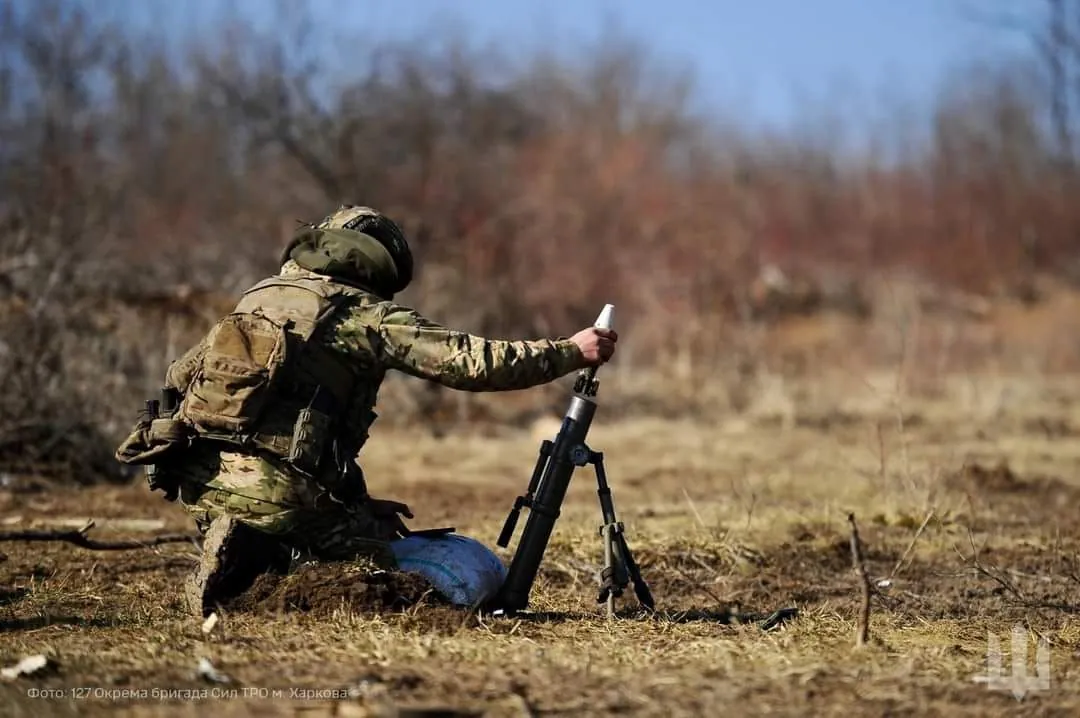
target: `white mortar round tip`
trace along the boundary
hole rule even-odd
[[[593,327],[604,329],[613,329],[614,313],[614,305],[610,304],[606,304],[597,319]]]

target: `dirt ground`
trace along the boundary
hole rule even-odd
[[[112,715],[751,715],[1075,715],[1080,709],[1080,523],[1075,516],[1080,500],[1080,380],[998,377],[957,381],[967,388],[922,401],[874,394],[866,381],[838,391],[831,406],[795,402],[777,410],[697,421],[608,415],[602,402],[589,443],[604,453],[617,508],[660,613],[646,616],[626,597],[619,619],[608,621],[595,601],[595,573],[601,559],[595,482],[589,469],[577,471],[532,597],[536,615],[506,619],[471,615],[442,605],[412,576],[370,573],[347,565],[305,567],[296,575],[266,580],[224,614],[209,635],[183,609],[179,586],[194,564],[195,545],[183,543],[104,553],[61,543],[0,543],[0,661],[7,667],[27,655],[45,654],[56,666],[35,677],[0,681],[0,713],[13,716]],[[524,431],[427,437],[376,429],[364,456],[373,494],[407,501],[417,515],[413,527],[449,525],[492,546],[508,510],[527,482],[542,433]],[[78,526],[93,517],[95,539],[143,537],[192,529],[181,509],[136,484],[60,491],[16,480],[0,493],[3,530]],[[990,635],[999,636],[1006,682],[1014,673],[1011,639],[1015,625],[1026,640],[1028,681],[1021,697],[985,682]],[[874,594],[868,646],[855,648],[860,584],[851,561],[849,511],[858,523]],[[798,615],[765,631],[759,620],[780,608],[798,608]],[[1037,680],[1036,643],[1049,645],[1049,683]],[[195,674],[202,657],[231,681],[216,684]]]

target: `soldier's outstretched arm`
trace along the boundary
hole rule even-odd
[[[450,329],[423,317],[414,310],[394,304],[383,304],[376,323],[369,316],[363,342],[386,368],[394,369],[456,389],[471,391],[502,391],[528,388],[552,381],[586,366],[585,357],[577,345],[568,339],[525,341],[493,340]],[[349,332],[350,319],[346,317],[338,333]],[[365,318],[357,316],[357,324]]]

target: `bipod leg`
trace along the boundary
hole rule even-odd
[[[621,597],[629,583],[633,582],[635,593],[639,601],[651,611],[654,607],[654,602],[647,585],[644,581],[626,543],[623,524],[616,518],[611,491],[607,481],[602,452],[590,452],[589,461],[594,465],[598,486],[598,495],[603,521],[600,531],[604,544],[604,566],[600,575],[600,589],[597,602],[607,602],[607,614],[610,619],[614,616],[614,599]]]
[[[645,582],[626,542],[624,533],[620,531],[615,537],[618,543],[618,550],[622,557],[626,573],[633,584],[635,594],[639,602],[650,611],[655,611],[655,602],[647,583]]]
[[[606,601],[606,615],[609,620],[614,617],[616,593],[621,595],[623,589],[613,582],[616,576],[614,527],[610,525],[604,525],[600,531],[604,546],[604,565],[600,573],[601,587],[598,601]]]

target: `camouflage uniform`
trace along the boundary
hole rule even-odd
[[[508,341],[490,340],[440,326],[408,308],[373,296],[360,299],[344,310],[320,342],[368,369],[368,382],[360,388],[359,412],[371,418],[358,428],[357,451],[362,446],[372,421],[378,390],[387,370],[393,369],[452,388],[473,391],[519,390],[550,382],[584,366],[580,350],[570,340]],[[263,457],[211,447],[195,447],[183,461],[159,467],[159,474],[180,480],[180,501],[201,526],[227,511],[251,526],[278,537],[289,544],[320,557],[341,558],[373,550],[372,540],[385,541],[395,538],[390,529],[359,506],[345,506],[320,488],[292,475],[287,468]],[[187,373],[199,359],[202,347],[198,345],[169,369],[169,378]],[[281,277],[318,276],[289,261],[281,268]],[[356,481],[364,481],[357,468]]]
[[[397,537],[396,521],[376,516],[366,507],[367,489],[355,457],[367,439],[379,387],[387,371],[393,369],[455,389],[473,391],[519,390],[550,382],[585,366],[583,354],[571,340],[496,341],[448,329],[391,300],[394,288],[401,289],[411,278],[411,254],[405,278],[396,275],[378,252],[335,249],[330,238],[317,248],[327,254],[337,253],[357,265],[364,281],[358,292],[355,285],[308,341],[356,376],[344,426],[348,434],[349,461],[322,467],[319,476],[305,477],[272,453],[248,450],[217,442],[199,441],[156,465],[156,482],[177,487],[180,501],[204,533],[214,521],[228,518],[303,553],[322,559],[345,559],[367,556],[388,567],[394,563],[387,543]],[[287,251],[278,278],[292,282],[339,282],[343,278],[312,270],[320,268],[341,269],[323,255]],[[169,367],[165,385],[190,394],[191,378],[204,361],[208,346],[206,338]],[[346,229],[369,209],[344,207],[317,226]],[[376,292],[366,288],[379,285],[383,274],[391,278],[381,284],[392,289]],[[203,571],[212,574],[217,564]]]

